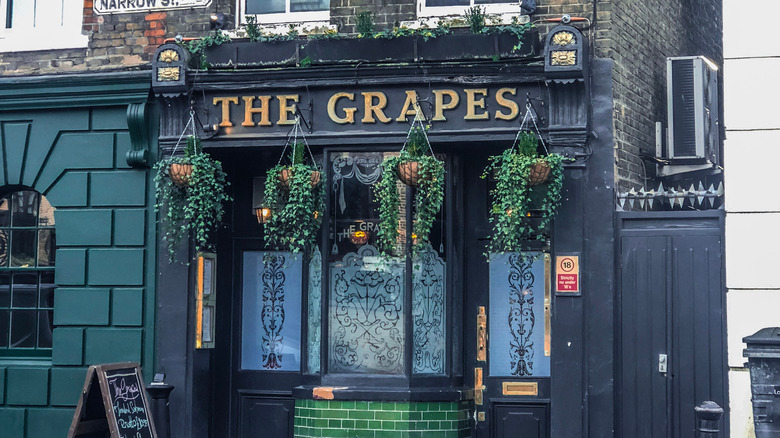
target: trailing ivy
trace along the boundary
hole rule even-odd
[[[209,66],[206,54],[206,49],[209,47],[222,44],[231,41],[230,36],[218,29],[214,31],[214,35],[209,35],[202,38],[189,41],[185,43],[188,50],[194,59],[199,59],[200,64],[199,65],[201,70],[207,70]]]
[[[543,157],[537,155],[534,142],[533,152],[521,142],[520,152],[512,148],[505,151],[500,155],[491,157],[489,163],[481,177],[485,178],[492,174],[496,180],[496,188],[490,192],[493,198],[492,213],[493,233],[487,247],[487,254],[497,252],[520,252],[524,241],[544,238],[543,232],[556,214],[560,201],[563,178],[562,156],[554,153]],[[550,175],[545,185],[531,186],[528,181],[532,166],[539,161],[545,161],[550,166]],[[538,226],[534,227],[528,215],[531,205],[531,190],[546,190],[538,208],[542,214]]]
[[[318,240],[318,233],[321,223],[324,210],[324,175],[316,166],[304,163],[303,155],[304,147],[302,143],[293,147],[291,151],[291,165],[279,164],[268,171],[266,178],[264,195],[267,207],[271,209],[271,215],[264,228],[264,234],[267,244],[272,248],[278,250],[288,250],[295,253],[303,251]],[[285,171],[289,171],[288,187],[283,187],[280,182],[280,174]],[[312,172],[319,172],[318,182],[312,186]]]
[[[425,155],[425,149],[428,145],[422,128],[412,128],[406,148],[402,150],[399,156],[389,157],[382,163],[383,171],[382,177],[374,188],[374,194],[380,202],[377,246],[386,255],[392,255],[396,247],[399,234],[400,190],[404,190],[406,186],[400,185],[399,165],[404,162],[418,161],[419,182],[416,188],[413,205],[413,220],[412,233],[416,236],[415,253],[429,242],[429,235],[443,203],[444,195],[445,170],[442,162],[431,155]]]
[[[156,196],[155,212],[163,211],[157,222],[161,224],[161,230],[168,247],[169,259],[172,263],[175,259],[175,251],[179,244],[191,234],[196,252],[213,249],[210,242],[213,233],[224,215],[224,203],[232,200],[226,190],[228,183],[220,162],[214,159],[207,153],[202,151],[199,138],[190,135],[185,156],[173,157],[159,161],[154,165]],[[183,187],[178,186],[170,179],[170,168],[172,164],[192,164],[192,172],[188,179],[189,183]]]

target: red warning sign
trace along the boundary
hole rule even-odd
[[[557,292],[570,293],[579,293],[579,260],[578,256],[556,256],[556,288]]]

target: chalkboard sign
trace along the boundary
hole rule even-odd
[[[101,438],[109,436],[113,438],[157,438],[139,365],[135,363],[120,363],[116,364],[98,365],[89,367],[83,388],[67,438]]]

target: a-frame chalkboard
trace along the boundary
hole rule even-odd
[[[138,363],[118,363],[89,366],[82,392],[68,434],[68,438],[157,438],[140,368]]]

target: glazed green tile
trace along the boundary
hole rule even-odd
[[[441,427],[440,422],[436,421],[429,421],[428,424],[428,430],[437,430],[441,429]]]
[[[457,411],[450,411],[446,412],[446,419],[449,420],[458,420],[459,418],[459,412]]]
[[[314,419],[313,422],[312,426],[314,427],[321,428],[328,427],[329,421],[328,419]]]
[[[409,433],[409,437],[412,438],[424,438],[424,432],[420,431],[412,431],[410,432]]]
[[[379,411],[375,412],[374,418],[378,420],[402,420],[401,416],[402,417],[400,412],[390,411]]]
[[[425,402],[421,402],[419,403],[415,403],[413,406],[413,407],[416,411],[420,411],[420,412],[429,410],[428,407],[429,404]]]
[[[345,438],[347,437],[346,432],[346,431],[339,429],[323,429],[320,436],[324,437],[328,437]]]
[[[395,410],[402,410],[406,411],[410,410],[413,403],[407,402],[396,402],[395,405]]]
[[[422,419],[422,413],[420,412],[412,411],[414,412],[409,412],[409,420],[414,421],[418,421]]]
[[[4,404],[5,392],[5,368],[0,368],[0,405]],[[2,430],[1,427],[0,430]]]
[[[355,409],[356,407],[355,402],[353,401],[342,401],[339,408],[342,409]]]
[[[373,421],[369,421],[369,424],[368,428],[374,430],[381,430],[382,428],[382,422],[377,420],[371,420]]]
[[[375,418],[375,412],[374,412],[370,410],[365,410],[367,411],[349,411],[349,415],[348,418],[357,419],[368,419],[370,420]]]
[[[350,431],[350,435],[355,438],[374,438],[375,436],[375,431],[371,430],[352,430],[354,431]]]
[[[10,367],[6,369],[6,404],[11,405],[46,405],[48,402],[49,372],[49,368],[33,368],[29,367],[21,368],[14,368]]]
[[[362,410],[367,410],[369,407],[369,402],[365,401],[356,401],[355,404],[355,409]]]
[[[369,424],[367,420],[354,420],[354,428],[357,429],[368,429],[368,426]]]
[[[345,429],[351,429],[355,428],[355,420],[354,420],[344,419],[346,420],[341,420],[341,427]]]
[[[447,412],[437,411],[429,411],[431,412],[427,412],[423,413],[423,419],[426,420],[446,420],[447,416]]]
[[[398,438],[399,436],[397,432],[395,431],[391,431],[379,430],[375,432],[375,438]]]
[[[349,411],[345,410],[341,410],[335,409],[333,410],[323,410],[321,416],[322,414],[322,418],[338,418],[336,419],[344,418],[348,418],[348,415]]]
[[[328,420],[328,427],[331,428],[341,428],[342,426],[342,420],[338,419],[332,419]]]
[[[81,391],[79,390],[83,387],[86,374],[86,368],[57,367],[53,367],[50,372],[51,385],[50,386],[50,404],[56,406],[76,406],[78,402]]]

